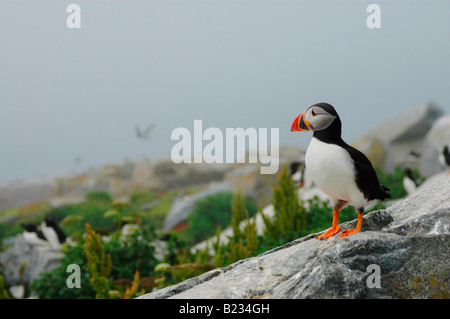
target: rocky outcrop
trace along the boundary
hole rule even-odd
[[[102,190],[109,192],[112,196],[117,197],[125,196],[134,190],[170,191],[175,190],[182,191],[194,188],[201,188],[205,189],[215,183],[224,182],[230,183],[233,191],[241,190],[245,194],[252,197],[260,204],[265,206],[268,197],[271,193],[272,182],[276,181],[276,174],[261,175],[259,172],[260,164],[237,163],[211,164],[204,163],[188,164],[184,163],[176,164],[169,158],[157,158],[153,159],[144,159],[116,164],[111,164],[82,173],[54,178],[33,178],[8,182],[0,183],[0,211],[14,207],[23,206],[33,202],[47,202],[54,207],[68,202],[81,201],[89,191]],[[279,154],[280,167],[284,164],[298,159],[305,152],[298,147],[280,147]]]
[[[7,250],[0,254],[0,262],[3,266],[3,269],[6,282],[11,285],[27,285],[34,279],[38,278],[40,273],[50,271],[60,265],[60,260],[63,255],[59,249],[53,249],[50,245],[41,247],[28,244],[21,233],[12,239],[11,242],[12,246]]]
[[[140,160],[133,162],[127,162],[119,164],[109,164],[97,169],[92,169],[86,172],[54,178],[33,178],[0,183],[0,211],[13,207],[23,206],[33,202],[48,202],[55,205],[69,201],[80,201],[89,191],[98,190],[104,190],[116,197],[127,195],[133,190],[146,190],[163,191],[202,186],[211,182],[223,180],[225,174],[232,166],[227,164],[219,165],[197,164],[193,165],[185,164],[176,164],[167,159]]]
[[[362,232],[343,238],[338,235],[323,241],[316,240],[317,234],[312,234],[257,256],[239,261],[227,267],[214,270],[172,286],[141,296],[140,298],[295,298],[449,298],[450,250],[450,176],[444,172],[423,183],[416,193],[394,204],[387,209],[373,212],[364,216]],[[356,221],[341,224],[341,230],[354,228]]]
[[[206,197],[216,194],[220,192],[227,192],[231,191],[231,187],[230,183],[226,182],[211,185],[208,189],[192,194],[182,194],[176,197],[172,204],[169,212],[164,219],[163,230],[167,232],[173,229],[176,229],[178,226],[187,221],[189,213],[190,213],[197,201]]]
[[[423,145],[422,155],[420,159],[420,164],[419,168],[421,175],[426,176],[430,176],[439,172],[446,168],[439,160],[439,156],[442,155],[443,149],[446,145],[450,148],[450,115],[444,115],[437,120],[433,125],[430,130],[425,137]]]
[[[422,153],[423,141],[435,121],[444,114],[440,107],[432,103],[425,103],[402,113],[383,123],[377,126],[365,135],[352,141],[352,145],[367,155],[374,165],[381,167],[390,172],[397,166],[402,165],[408,165],[407,160],[411,151],[418,153]]]
[[[55,191],[57,187],[57,183],[52,178],[29,178],[31,179],[20,180],[2,183],[0,183],[0,211],[13,207],[26,205],[33,202],[47,200],[55,195]]]

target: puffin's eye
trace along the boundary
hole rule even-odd
[[[311,114],[313,115],[311,116],[316,116],[316,113],[313,109]]]

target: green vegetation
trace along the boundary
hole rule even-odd
[[[401,198],[406,196],[407,194],[403,186],[403,180],[405,176],[405,170],[399,167],[395,167],[393,173],[387,173],[383,170],[377,167],[375,169],[377,173],[379,180],[380,184],[386,185],[391,189],[390,193],[392,197],[392,200]],[[412,174],[416,181],[420,184],[424,181],[425,178],[421,177],[417,169],[413,169]]]
[[[85,195],[87,201],[98,201],[108,203],[112,202],[113,198],[112,197],[108,192],[100,190],[95,190],[87,193],[86,196]]]
[[[189,243],[194,244],[213,236],[219,227],[223,229],[230,225],[232,208],[233,194],[230,192],[224,192],[208,196],[205,198],[198,201],[190,214],[188,218],[188,228],[186,232],[186,238]],[[257,206],[249,198],[244,198],[243,202],[248,212],[248,216],[251,217],[257,212]]]
[[[273,186],[275,218],[271,220],[262,214],[266,229],[265,235],[270,240],[276,240],[289,241],[295,239],[305,232],[307,227],[306,222],[306,211],[304,206],[299,205],[297,191],[288,173],[286,166],[285,166],[278,180],[278,187]]]
[[[4,287],[4,284],[3,275],[0,275],[0,299],[10,299],[9,295],[8,294],[8,293]]]
[[[88,193],[83,202],[56,208],[40,207],[45,209],[40,216],[25,215],[20,221],[41,221],[44,215],[52,214],[65,230],[77,243],[73,245],[64,244],[60,266],[49,272],[42,273],[29,287],[39,298],[93,299],[132,298],[153,290],[171,285],[215,268],[226,266],[238,260],[254,256],[303,236],[329,228],[332,220],[332,210],[329,203],[313,198],[306,203],[298,202],[298,190],[294,185],[285,166],[278,176],[278,182],[273,185],[273,197],[274,217],[263,216],[265,231],[261,234],[257,234],[254,216],[259,212],[254,203],[240,193],[218,193],[197,202],[188,220],[189,227],[183,232],[170,232],[163,257],[155,252],[158,232],[177,192],[161,194],[148,191],[135,191],[130,194],[128,201],[114,199],[107,192],[97,191]],[[400,168],[389,174],[377,169],[380,182],[390,188],[393,199],[402,197],[406,194],[402,185],[404,174]],[[67,267],[72,263],[81,267],[81,289],[67,287]],[[345,207],[340,214],[339,223],[355,219],[357,214],[353,207]],[[0,237],[22,231],[19,225],[9,226],[0,225]],[[125,237],[120,231],[123,222],[137,223],[138,229]],[[209,241],[205,248],[195,252],[191,251],[192,245],[216,234],[218,239]],[[232,234],[225,243],[219,241],[222,230],[229,226],[233,229]],[[0,276],[0,296],[7,296]],[[384,208],[382,203],[373,209]],[[9,210],[16,215],[19,210]]]
[[[108,229],[113,229],[115,224],[113,218],[104,216],[105,212],[109,209],[110,205],[109,203],[103,201],[91,200],[87,200],[77,204],[69,204],[63,207],[59,207],[48,210],[45,214],[49,214],[53,215],[56,221],[60,223],[66,233],[71,234],[72,238],[79,240],[84,232],[85,231],[84,224],[89,223],[91,227],[101,233],[108,233]]]
[[[103,299],[118,298],[129,298],[137,294],[140,280],[155,275],[154,269],[157,261],[154,255],[155,249],[153,243],[157,237],[154,226],[150,222],[146,224],[140,223],[137,230],[126,236],[121,233],[120,224],[131,216],[135,216],[136,210],[134,205],[118,200],[104,200],[105,196],[91,198],[82,203],[67,205],[66,207],[53,209],[49,212],[59,219],[65,216],[62,223],[65,231],[72,230],[71,236],[77,235],[78,242],[75,246],[63,245],[63,256],[60,266],[49,272],[42,273],[39,278],[30,283],[30,289],[41,298],[55,299],[60,298],[80,298],[84,299],[99,298]],[[78,264],[81,268],[81,289],[68,288],[66,284],[67,273],[66,269],[69,264]],[[109,228],[108,237],[102,238],[100,233],[103,232]],[[95,222],[98,230],[96,230],[85,220]],[[85,221],[85,229],[80,231],[79,224]],[[141,289],[139,293],[143,293],[146,291]],[[79,208],[79,214],[76,213]]]
[[[140,295],[144,294],[145,292],[146,291],[142,290],[139,292],[138,292],[140,281],[140,274],[138,270],[135,273],[135,275],[132,283],[131,286],[126,288],[123,299],[132,299],[137,297]]]
[[[85,251],[87,258],[87,266],[91,276],[89,280],[96,292],[96,299],[112,299],[112,296],[110,292],[109,277],[112,266],[111,255],[106,253],[99,235],[93,231],[88,222],[86,225],[86,241],[84,245]]]
[[[134,283],[137,270],[143,276],[151,276],[155,274],[154,269],[157,261],[154,255],[154,247],[152,243],[157,236],[152,229],[144,229],[138,230],[125,238],[121,238],[120,232],[113,233],[111,239],[106,242],[86,223],[86,233],[81,242],[74,246],[65,245],[63,249],[64,254],[60,266],[49,272],[42,273],[40,277],[31,283],[30,287],[41,299],[55,299],[64,298],[69,299],[116,298],[125,296],[124,290],[130,286],[123,287],[121,283],[127,284],[132,279]],[[81,269],[81,289],[67,288],[66,281],[68,275],[67,266],[71,264],[78,264]]]
[[[233,198],[232,205],[232,222],[231,226],[234,234],[231,236],[226,244],[221,244],[219,240],[221,232],[219,227],[217,234],[217,240],[211,244],[215,252],[213,256],[209,256],[208,245],[205,250],[197,253],[200,258],[196,256],[198,260],[206,260],[217,266],[225,266],[238,260],[250,257],[256,254],[259,244],[259,240],[256,231],[255,219],[250,220],[247,208],[246,209],[245,201],[239,191]],[[242,229],[242,221],[245,220],[244,226]]]
[[[71,246],[65,245],[62,251],[64,255],[60,261],[60,266],[49,272],[41,273],[40,277],[31,282],[29,288],[41,299],[91,299],[95,297],[96,292],[90,282],[90,274],[87,267],[87,259],[84,247],[85,240],[84,239],[75,246]],[[67,271],[67,266],[73,264],[79,265],[81,269],[81,289],[67,287],[66,280],[69,274]]]

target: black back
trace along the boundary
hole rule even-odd
[[[325,109],[330,114],[336,115],[335,120],[326,129],[318,131],[314,131],[313,136],[323,142],[331,144],[335,144],[345,149],[350,155],[354,162],[356,174],[355,179],[357,186],[364,195],[364,196],[368,201],[376,199],[383,200],[391,197],[391,195],[387,193],[390,189],[384,185],[380,185],[375,171],[370,161],[363,153],[349,145],[341,139],[342,124],[339,116],[335,110],[334,107],[326,103],[319,103],[315,105]]]
[[[444,159],[447,165],[450,166],[450,154],[448,146],[445,146],[443,152]]]
[[[290,165],[290,176],[294,175],[298,170],[301,164],[300,162],[292,162]]]

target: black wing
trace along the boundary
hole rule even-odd
[[[372,200],[376,199],[383,200],[387,198],[391,198],[391,195],[387,193],[390,189],[384,185],[380,185],[378,178],[374,169],[371,163],[367,157],[363,153],[347,144],[343,147],[347,150],[354,161],[356,172],[356,183],[359,188],[363,193],[367,200]]]

